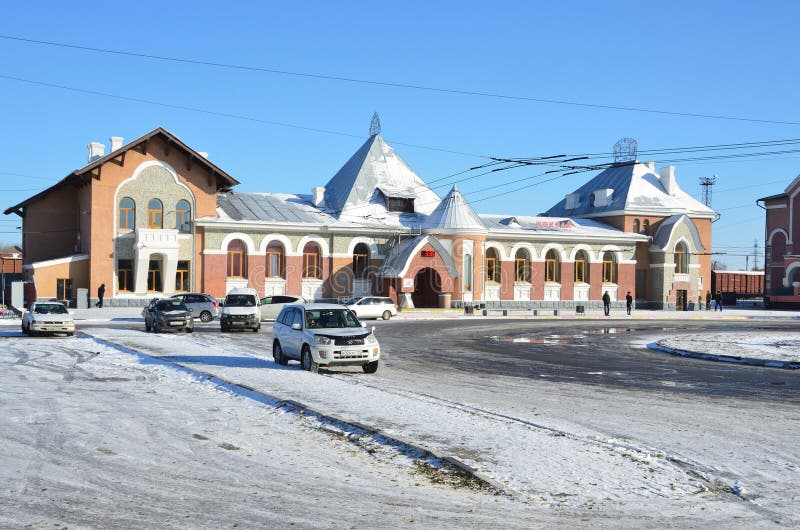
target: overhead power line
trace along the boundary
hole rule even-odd
[[[33,80],[12,76],[0,75],[0,79],[6,79],[31,84],[97,96],[181,110],[228,118],[272,125],[333,135],[363,139],[363,135],[354,134],[331,130],[304,126],[283,122],[274,121],[243,115],[222,112],[176,104],[166,103],[148,99],[128,96],[123,96],[110,93]],[[491,158],[487,155],[481,155],[397,141],[393,141],[394,144],[423,149],[479,158]]]
[[[39,40],[7,35],[0,35],[2,39],[41,45],[154,60],[189,64],[290,76],[405,89],[516,101],[552,104],[589,108],[696,118],[749,122],[782,125],[800,125],[800,122],[755,118],[739,116],[683,112],[649,108],[582,102],[558,99],[513,95],[507,94],[406,83],[383,81],[270,68],[208,61],[102,48]]]

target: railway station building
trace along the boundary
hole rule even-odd
[[[655,173],[655,165],[634,161],[611,166],[544,213],[478,214],[454,185],[443,198],[435,193],[376,131],[321,185],[301,194],[237,192],[238,180],[167,130],[160,127],[127,144],[113,136],[109,154],[102,143],[90,143],[88,163],[47,189],[4,211],[21,218],[28,302],[40,297],[76,301],[80,289],[93,296],[104,283],[107,306],[140,306],[151,298],[195,290],[223,298],[232,287],[253,286],[263,296],[294,293],[316,301],[371,294],[390,296],[402,306],[431,307],[485,304],[489,307],[575,309],[575,305],[600,306],[603,292],[619,303],[630,290],[639,304],[659,308],[689,308],[710,284],[711,221],[715,213],[679,189],[672,166]]]

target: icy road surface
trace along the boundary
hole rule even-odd
[[[730,429],[730,440],[720,447],[730,412],[715,404],[697,404],[697,425],[669,423],[679,400],[639,402],[617,392],[560,385],[557,394],[546,394],[555,387],[508,380],[491,382],[422,372],[413,384],[386,365],[375,377],[356,373],[317,375],[274,364],[267,353],[268,333],[257,334],[249,344],[218,333],[155,335],[136,330],[94,328],[88,331],[97,338],[31,340],[22,337],[3,339],[2,407],[14,413],[0,419],[3,437],[1,478],[9,484],[0,500],[35,523],[37,513],[47,513],[43,521],[68,522],[70,513],[86,526],[130,526],[142,516],[155,525],[213,526],[217,522],[239,521],[245,526],[295,523],[301,526],[392,527],[417,523],[435,527],[472,526],[530,527],[533,520],[542,525],[587,526],[690,526],[707,523],[746,527],[776,522],[781,525],[797,522],[794,507],[798,498],[798,454],[784,454],[793,436],[789,431],[763,450],[763,466],[751,456],[760,452],[740,426]],[[507,489],[512,498],[434,485],[406,462],[382,460],[334,436],[324,434],[273,405],[279,399],[293,399],[340,419],[370,425],[388,434],[458,458]],[[134,350],[259,391],[269,398],[258,400],[127,351]],[[548,412],[541,417],[510,399],[516,393],[539,393]],[[683,436],[701,438],[704,422],[712,426],[713,448],[701,446],[695,451],[680,442]],[[744,445],[744,461],[737,455]]]

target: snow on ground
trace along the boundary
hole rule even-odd
[[[118,528],[325,527],[331,528],[464,527],[486,528],[498,525],[527,528],[534,515],[542,524],[554,525],[556,514],[532,513],[530,507],[503,496],[436,485],[411,467],[375,458],[343,437],[314,428],[304,418],[266,400],[213,383],[193,373],[85,338],[26,338],[7,331],[0,335],[0,500],[0,527]]]
[[[731,332],[700,334],[690,334],[662,339],[659,344],[668,348],[711,355],[778,361],[790,363],[800,363],[800,332],[782,332],[778,333],[765,331],[757,334],[747,334]]]
[[[139,330],[91,329],[93,336],[131,348],[135,347],[176,363],[202,370],[282,399],[296,399],[324,413],[349,421],[372,425],[392,436],[416,441],[440,453],[454,455],[493,480],[502,484],[521,501],[547,507],[590,510],[607,515],[645,517],[656,513],[661,517],[698,516],[720,500],[719,486],[693,474],[691,467],[674,461],[663,451],[601,434],[583,435],[563,431],[556,426],[539,424],[523,417],[509,417],[460,402],[452,402],[397,389],[392,391],[351,376],[322,376],[301,371],[294,365],[282,367],[272,362],[266,351],[245,351],[221,334],[165,335],[148,335]],[[724,509],[745,519],[750,515],[746,507],[734,503]]]
[[[636,392],[503,378],[488,379],[460,374],[456,382],[437,372],[397,376],[385,363],[382,377],[347,374],[317,375],[274,364],[267,348],[242,347],[222,333],[149,335],[137,330],[91,328],[97,339],[26,339],[9,330],[0,337],[0,515],[0,526],[49,523],[88,527],[177,526],[316,526],[393,527],[419,524],[429,527],[528,527],[534,519],[540,526],[683,527],[707,524],[747,527],[798,522],[794,507],[800,498],[800,464],[796,453],[788,454],[799,418],[789,405],[748,401],[693,400],[691,395],[668,394],[645,402]],[[282,399],[295,399],[323,413],[375,427],[383,432],[458,458],[507,488],[514,498],[437,486],[413,471],[413,456],[387,456],[385,448],[361,447],[280,405]],[[136,355],[131,348],[189,368],[185,371]],[[191,370],[213,375],[243,387],[215,383]],[[310,497],[301,514],[286,508]],[[745,339],[721,333],[720,340]]]

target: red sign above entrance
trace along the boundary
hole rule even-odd
[[[421,256],[424,257],[435,257],[435,251],[431,250],[422,250],[421,252]]]

